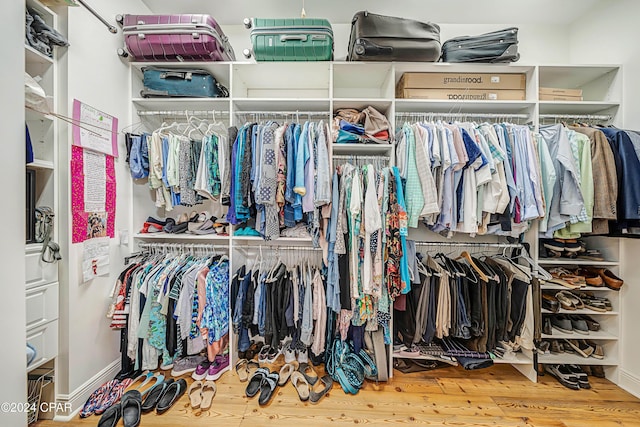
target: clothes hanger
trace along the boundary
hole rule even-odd
[[[461,255],[454,260],[465,259],[470,266],[476,271],[481,279],[486,282],[489,278],[476,264],[469,253],[470,252],[464,251],[460,254]]]

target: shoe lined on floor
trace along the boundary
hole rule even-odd
[[[201,395],[202,393],[202,399],[200,405],[200,410],[207,410],[211,407],[212,401],[215,396],[217,389],[216,384],[212,381],[205,381],[202,386]]]
[[[110,380],[95,390],[90,396],[80,412],[79,415],[82,418],[88,417],[94,413],[96,409],[100,407],[102,401],[108,398],[109,394],[113,388],[120,382],[116,380]]]
[[[565,366],[571,373],[575,375],[578,381],[579,387],[583,389],[590,389],[591,387],[588,380],[588,376],[579,366],[570,364]]]
[[[141,408],[142,394],[136,389],[127,391],[121,398],[122,417],[123,423],[125,427],[136,427],[140,424],[141,416]]]
[[[261,407],[267,405],[275,393],[276,388],[279,381],[279,374],[276,372],[272,372],[265,376],[264,375],[262,382],[260,386],[260,394],[258,402]]]
[[[202,401],[202,388],[203,384],[202,381],[197,380],[192,383],[189,387],[188,391],[188,395],[192,409],[199,409]]]
[[[133,381],[133,380],[129,378],[125,378],[113,387],[109,393],[105,398],[95,410],[95,415],[99,415],[103,413],[114,404],[119,401],[127,388]]]
[[[209,368],[212,363],[207,358],[203,359],[193,372],[192,374],[192,378],[197,381],[200,381],[205,379],[208,374],[208,372]]]
[[[557,365],[545,364],[545,371],[556,378],[562,385],[573,390],[577,390],[580,388],[579,385],[578,378],[567,368],[563,365]]]
[[[604,367],[600,365],[592,365],[591,368],[592,376],[593,376],[597,378],[606,378],[604,370]]]
[[[162,396],[170,384],[174,382],[174,378],[170,378],[156,385],[148,392],[142,403],[141,408],[142,412],[145,413],[153,411],[157,405]]]
[[[171,372],[171,376],[178,377],[194,372],[199,364],[206,360],[205,356],[199,355],[192,356],[187,356],[183,358],[178,359],[174,362],[173,367]]]
[[[285,363],[280,370],[279,375],[279,380],[278,385],[282,387],[286,384],[293,372],[297,371],[297,363],[294,359],[294,361],[290,363]]]
[[[170,409],[173,404],[185,393],[187,388],[187,384],[185,380],[181,378],[169,385],[160,399],[156,407],[156,413],[160,415]]]
[[[119,402],[106,410],[102,415],[98,423],[97,427],[116,427],[121,417],[121,406]]]
[[[245,393],[247,397],[252,398],[260,391],[260,387],[264,378],[271,372],[265,368],[258,368],[255,373],[251,376],[245,389]]]
[[[315,385],[319,378],[317,374],[313,368],[313,366],[308,363],[301,363],[300,365],[299,363],[298,371],[302,373],[310,385],[311,386]]]
[[[296,371],[291,374],[291,382],[296,390],[301,401],[305,401],[309,400],[310,392],[310,386],[307,381],[305,377],[298,371]]]
[[[210,366],[206,378],[207,381],[215,381],[219,379],[222,375],[226,371],[230,370],[229,359],[229,354],[225,355],[217,355],[214,362]]]
[[[309,399],[311,403],[316,403],[326,395],[331,389],[333,384],[333,380],[329,374],[322,376],[318,382],[311,387],[310,393],[310,397]],[[323,387],[315,387],[321,384]],[[320,389],[316,392],[316,388]]]

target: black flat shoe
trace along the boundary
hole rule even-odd
[[[141,416],[141,393],[137,390],[130,390],[123,395],[121,399],[122,416],[124,427],[136,427],[140,424]]]
[[[170,378],[152,387],[148,393],[144,401],[141,406],[142,413],[146,413],[152,411],[156,407],[162,396],[171,383],[175,382],[173,378]]]
[[[260,390],[261,385],[265,377],[270,373],[268,369],[264,368],[258,368],[249,380],[247,385],[245,391],[246,396],[250,398],[254,397]]]
[[[120,419],[121,417],[121,404],[115,404],[107,409],[103,414],[98,423],[97,427],[115,427]]]
[[[157,414],[161,414],[165,412],[185,393],[187,388],[187,382],[182,378],[170,384],[166,389],[159,400],[157,404],[156,409]]]

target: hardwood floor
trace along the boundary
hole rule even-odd
[[[305,427],[326,425],[330,423],[379,425],[398,424],[413,424],[433,426],[553,426],[561,427],[610,426],[640,426],[640,400],[606,380],[590,377],[591,389],[575,391],[565,388],[550,376],[541,377],[535,385],[509,365],[497,365],[491,368],[477,371],[465,371],[461,368],[447,368],[421,373],[403,374],[394,370],[394,377],[390,382],[376,384],[369,381],[357,395],[345,395],[337,384],[318,404],[301,403],[291,383],[279,389],[269,405],[260,408],[257,397],[249,399],[244,396],[245,383],[241,383],[235,375],[227,372],[217,383],[217,392],[211,409],[207,411],[192,410],[185,394],[169,412],[159,416],[153,413],[143,415],[140,427],[217,426],[257,426],[268,425]],[[97,426],[98,417],[93,416],[85,419],[76,418],[67,424],[45,421],[37,422],[36,427]]]

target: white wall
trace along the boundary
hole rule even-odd
[[[640,129],[640,81],[637,77],[640,73],[640,46],[638,42],[638,18],[640,14],[640,3],[636,0],[612,1],[593,9],[572,25],[570,33],[570,61],[578,63],[618,63],[623,65],[623,124],[626,129]],[[637,362],[640,349],[640,335],[637,328],[640,323],[640,311],[637,306],[640,296],[640,269],[637,262],[637,255],[640,250],[640,241],[623,239],[622,243],[621,276],[626,282],[622,290],[621,331],[620,343],[622,351],[620,385],[640,397],[640,366]]]
[[[109,294],[119,273],[123,267],[123,256],[129,252],[126,246],[119,246],[118,231],[130,228],[130,190],[123,137],[120,133],[118,137],[120,156],[115,163],[117,186],[116,222],[116,238],[111,240],[110,263],[110,276],[97,278],[87,283],[82,283],[81,265],[83,244],[70,244],[71,224],[67,214],[66,220],[69,232],[62,247],[69,248],[61,272],[61,323],[60,333],[61,353],[59,359],[59,392],[62,399],[72,401],[75,410],[100,383],[114,375],[119,369],[119,365],[113,363],[119,361],[119,333],[109,328],[109,319],[105,316],[109,301]],[[74,98],[86,103],[118,118],[120,129],[130,123],[130,78],[128,64],[116,56],[116,49],[122,45],[122,33],[114,35],[83,8],[68,8],[68,37],[71,45],[66,56],[68,70],[67,89],[67,107],[69,112]],[[100,2],[94,6],[100,14],[113,23],[115,15],[126,10],[133,13],[148,13],[148,9],[137,0],[115,0]],[[69,191],[70,181],[68,176],[63,175],[60,180],[65,186],[61,202],[62,210],[68,211],[70,207]],[[61,164],[68,165],[71,148],[71,134],[68,130],[63,141],[67,141],[66,149],[61,149]],[[68,166],[63,169],[63,174],[69,174]]]
[[[8,225],[2,233],[0,268],[2,272],[2,297],[6,304],[0,312],[0,324],[5,326],[1,327],[0,340],[2,347],[2,367],[4,386],[0,387],[0,402],[26,402],[26,331],[24,233],[25,227],[25,139],[24,116],[24,22],[25,11],[23,2],[12,1],[3,6],[3,18],[7,20],[0,27],[0,39],[5,41],[3,48],[4,61],[0,71],[0,90],[3,100],[0,104],[0,115],[2,122],[0,129],[0,140],[3,144],[0,160],[0,180],[11,185],[5,185],[3,191],[3,203],[10,208],[2,210],[2,222]],[[0,413],[0,426],[19,426],[26,425],[26,413]]]
[[[483,24],[470,25],[466,24],[441,24],[441,43],[456,36],[469,35],[475,35],[514,26],[519,27],[519,51],[521,55],[520,63],[527,64],[550,63],[567,63],[569,55],[569,27],[562,25],[528,24],[513,23],[487,25]],[[250,30],[245,29],[243,25],[223,25],[222,29],[228,37],[233,47],[238,61],[245,61],[242,53],[243,49],[250,48]],[[333,24],[334,38],[334,56],[336,61],[343,61],[346,57],[351,26],[347,24]]]

